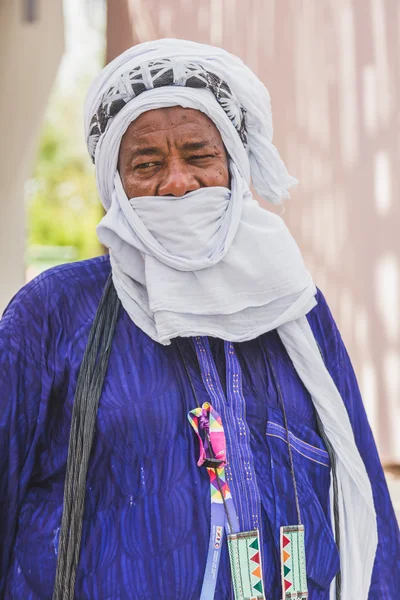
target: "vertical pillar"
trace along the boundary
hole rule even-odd
[[[107,35],[106,60],[107,64],[120,54],[125,50],[134,44],[133,35],[133,28],[131,20],[131,14],[129,8],[129,0],[108,0],[107,11]]]
[[[32,22],[24,20],[20,2],[10,2],[0,3],[0,80],[2,84],[2,92],[0,96],[0,172],[0,315],[14,293],[25,283],[25,229],[24,184],[29,177],[41,123],[47,102],[64,48],[62,0],[42,0],[38,18]]]

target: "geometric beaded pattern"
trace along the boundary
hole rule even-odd
[[[306,564],[304,538],[304,525],[298,525],[296,526],[286,526],[280,528],[281,575],[282,579],[282,586],[283,600],[302,599],[308,598],[308,593],[306,571]]]
[[[92,118],[90,123],[87,143],[90,156],[94,163],[96,147],[100,137],[105,131],[110,120],[129,102],[142,93],[153,88],[168,86],[176,86],[210,90],[235,127],[243,144],[247,145],[247,140],[245,120],[245,111],[238,101],[227,83],[214,73],[208,71],[198,64],[191,62],[185,63],[175,60],[164,59],[145,62],[130,70],[119,75],[101,99],[99,106]]]
[[[265,600],[262,577],[262,568],[260,551],[259,536],[258,530],[228,535],[228,545],[231,567],[232,579],[234,590],[235,600]]]
[[[211,502],[221,504],[225,501],[229,500],[231,497],[229,486],[226,480],[225,467],[217,468],[216,469],[207,467],[207,471],[210,479],[211,491]]]
[[[208,418],[208,423],[209,443],[216,456],[222,460],[219,467],[207,467],[207,471],[210,479],[211,495],[211,502],[221,504],[225,501],[231,499],[231,495],[225,472],[226,457],[225,444],[225,436],[220,415],[213,409],[209,402],[203,404],[202,408],[198,407],[189,412],[187,416],[190,423],[198,436],[200,447],[200,455],[199,466],[206,458],[206,454],[200,432],[199,421],[206,411]]]

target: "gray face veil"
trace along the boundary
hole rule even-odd
[[[342,399],[324,364],[305,315],[315,306],[315,287],[295,242],[280,218],[260,208],[250,192],[250,182],[263,198],[276,203],[288,197],[288,189],[294,183],[272,143],[272,124],[269,95],[262,83],[239,59],[220,49],[180,40],[158,40],[133,47],[105,68],[90,88],[85,109],[86,133],[89,151],[95,163],[99,193],[107,213],[98,228],[99,239],[110,249],[113,282],[121,303],[137,326],[159,343],[167,344],[177,336],[209,335],[232,341],[252,339],[271,329],[276,329],[299,376],[310,394],[326,435],[335,454],[342,577],[342,599],[367,600],[377,543],[377,524],[370,482],[356,445],[347,412]],[[213,120],[220,132],[230,158],[232,188],[204,188],[178,199],[150,197],[135,199],[126,198],[117,170],[118,151],[122,136],[131,122],[147,110],[176,105],[200,110]],[[197,217],[203,205],[213,217],[199,230]],[[190,239],[197,239],[198,252],[194,252]]]

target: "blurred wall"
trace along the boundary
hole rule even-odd
[[[113,25],[108,31],[109,59],[135,43],[159,37],[180,37],[222,46],[240,56],[262,79],[271,93],[275,127],[275,142],[290,172],[301,181],[286,206],[285,219],[302,250],[316,283],[326,295],[354,364],[383,462],[400,462],[400,236],[399,176],[400,4],[397,0],[301,0],[115,0],[109,1],[109,18]],[[125,20],[118,29],[118,18]]]
[[[29,11],[27,2],[16,0],[2,0],[0,4],[0,197],[0,315],[13,294],[25,283],[25,224],[24,185],[30,175],[42,118],[47,105],[48,98],[64,48],[62,0],[32,0],[30,4],[35,10]],[[34,16],[32,22],[26,19]]]

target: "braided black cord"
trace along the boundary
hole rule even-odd
[[[112,342],[119,311],[120,304],[110,275],[108,279],[92,325],[78,377],[73,407],[64,491],[64,501],[58,550],[58,556],[54,590],[52,600],[73,600],[77,567],[80,553],[87,471],[94,437],[98,406],[108,365]]]

